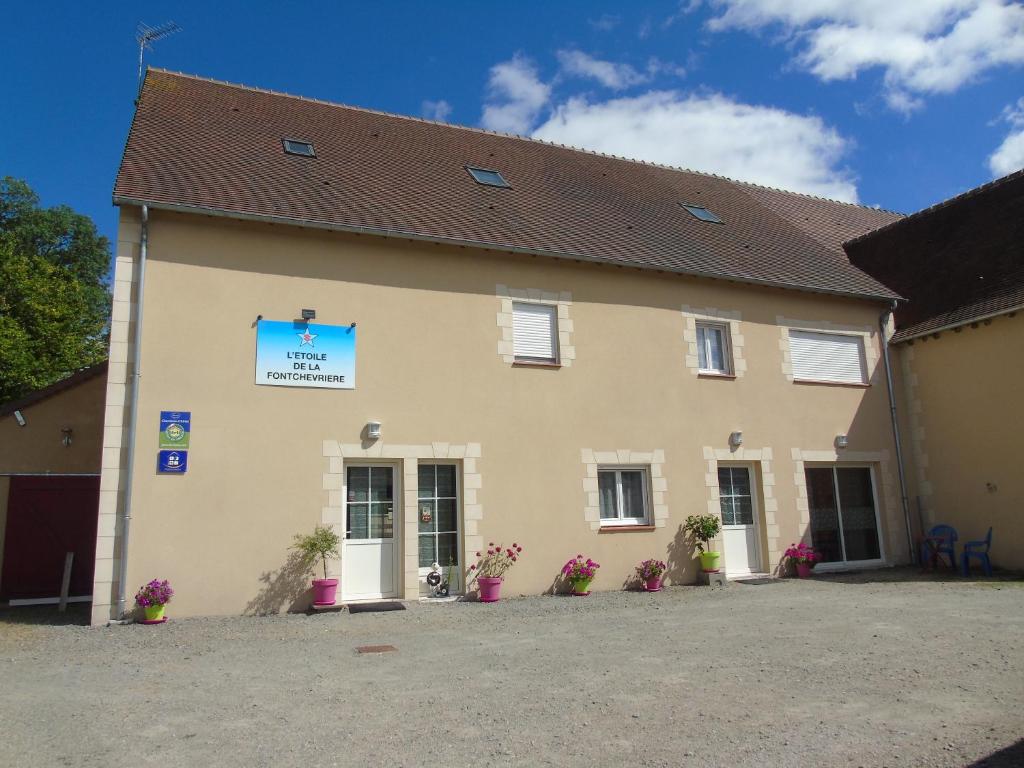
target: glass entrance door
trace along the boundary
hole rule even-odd
[[[822,557],[823,562],[849,562],[878,560],[881,556],[877,514],[871,472],[868,467],[852,467],[831,466],[827,467],[806,467],[805,472],[809,503],[812,544]]]
[[[346,530],[342,560],[342,592],[345,599],[365,599],[397,596],[397,551],[395,541],[395,467],[388,465],[351,465],[346,468]]]

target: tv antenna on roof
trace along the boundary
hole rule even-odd
[[[148,48],[155,42],[183,30],[173,20],[154,27],[152,27],[140,22],[137,29],[136,39],[139,45],[139,56],[138,75],[139,87],[141,91],[143,72],[143,63],[144,51]]]

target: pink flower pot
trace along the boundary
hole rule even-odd
[[[796,563],[796,568],[797,574],[799,578],[808,578],[812,571],[813,565],[805,563],[800,563]]]
[[[502,578],[498,577],[481,577],[477,578],[479,590],[479,602],[496,602],[500,600],[500,589],[502,582]]]
[[[661,575],[656,577],[653,577],[645,581],[645,591],[652,592],[660,591],[662,587],[662,579]]]
[[[336,595],[338,579],[315,579],[312,581],[313,591],[313,603],[316,605],[334,605],[336,600]]]

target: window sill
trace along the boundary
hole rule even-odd
[[[735,374],[725,373],[719,373],[708,371],[698,371],[698,378],[734,380],[737,378]]]
[[[636,532],[652,532],[656,530],[656,525],[601,525],[598,533],[613,533]]]
[[[515,360],[512,364],[513,367],[536,368],[542,368],[557,369],[562,367],[560,362],[549,362],[525,360]]]
[[[794,379],[792,383],[800,385],[819,386],[841,387],[845,388],[866,389],[872,386],[870,383],[853,383],[803,379]]]

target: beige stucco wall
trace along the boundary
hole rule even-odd
[[[941,523],[956,527],[962,542],[983,538],[989,526],[994,528],[991,557],[995,566],[1024,569],[1024,515],[1024,481],[1021,470],[1024,454],[1018,439],[1024,431],[1024,413],[1019,406],[1024,372],[1024,319],[1019,314],[940,333],[939,337],[897,345],[908,446],[909,483],[917,515],[918,501],[925,528]]]
[[[877,303],[563,261],[151,211],[128,593],[153,577],[170,578],[177,591],[174,613],[232,613],[299,606],[291,597],[305,580],[283,571],[292,535],[341,518],[340,470],[352,456],[395,458],[411,480],[416,461],[436,455],[464,463],[464,529],[470,554],[481,541],[519,542],[527,554],[506,579],[507,593],[537,593],[550,589],[564,560],[580,551],[604,564],[594,588],[619,589],[644,557],[668,558],[675,582],[693,582],[697,570],[678,529],[686,516],[718,508],[713,466],[733,430],[742,430],[765,486],[757,493],[773,517],[762,529],[764,552],[775,554],[806,531],[806,499],[794,477],[810,451],[820,461],[839,433],[850,434],[850,451],[877,462],[884,554],[891,560],[905,557],[884,381],[877,359]],[[317,323],[358,323],[357,389],[351,391],[255,386],[255,317],[288,321],[304,307],[317,309]],[[778,319],[798,319],[813,327],[862,328],[871,346],[871,386],[864,388],[795,384],[786,378]],[[658,467],[652,483],[659,512],[652,531],[607,534],[593,528],[588,450],[602,463],[612,456],[649,456]],[[531,296],[565,299],[564,318],[571,318],[572,365],[558,369],[514,367],[502,356],[502,297]],[[118,467],[124,395],[115,363],[130,357],[127,322],[113,333],[96,594],[117,589],[115,514],[124,478]],[[737,380],[693,376],[686,362],[689,346],[687,318],[727,312],[738,321],[745,369]],[[192,444],[186,476],[156,476],[158,412],[163,408],[192,411]],[[123,212],[114,312],[127,321],[138,229],[134,211]],[[383,422],[383,440],[361,444],[362,429],[371,418]],[[111,601],[98,598],[94,619],[105,620]],[[408,579],[405,594],[413,597],[416,583]],[[411,524],[402,541],[413,542]]]

